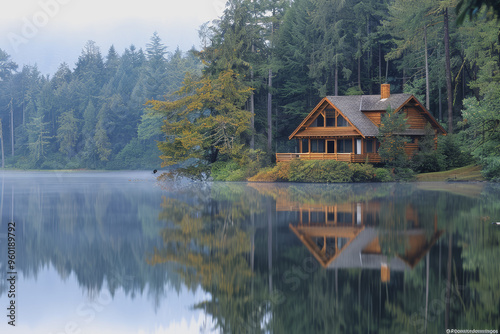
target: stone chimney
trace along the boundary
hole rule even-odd
[[[390,97],[390,84],[381,84],[381,99],[385,99]]]

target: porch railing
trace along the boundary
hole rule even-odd
[[[372,163],[376,163],[381,161],[380,156],[376,153],[355,154],[353,153],[276,153],[276,161],[281,162],[290,161],[294,159],[307,160],[333,160],[349,162],[355,162],[362,163],[368,160],[368,162]]]

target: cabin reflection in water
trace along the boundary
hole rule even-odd
[[[380,227],[380,223],[381,203],[376,201],[330,205],[322,205],[285,203],[277,200],[277,211],[293,211],[298,213],[298,222],[288,224],[290,228],[324,268],[332,269],[341,268],[355,268],[380,270],[382,282],[390,282],[390,272],[413,269],[442,235],[443,231],[437,229],[437,216],[434,215],[433,230],[431,231],[422,228],[419,223],[418,212],[409,204],[404,208],[405,228],[401,231],[392,231]],[[384,243],[391,238],[404,245],[404,249],[390,257],[384,253]]]

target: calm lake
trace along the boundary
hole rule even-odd
[[[242,183],[159,183],[151,172],[2,172],[0,176],[0,304],[2,311],[0,333],[378,333],[446,333],[446,329],[500,330],[500,227],[491,224],[500,220],[500,184],[478,183],[341,184],[335,185]],[[9,254],[14,255],[14,261],[9,263]]]

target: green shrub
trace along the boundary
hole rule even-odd
[[[412,169],[408,168],[403,168],[399,167],[401,168],[394,168],[393,171],[395,180],[400,181],[411,181],[415,179],[415,173]]]
[[[273,182],[278,181],[278,177],[279,165],[278,163],[276,166],[263,169],[260,171],[255,175],[249,178],[248,181],[253,182]]]
[[[444,160],[441,154],[436,151],[432,151],[428,152],[419,152],[415,155],[413,157],[411,161],[412,168],[414,171],[422,173],[435,172],[442,170],[445,165]]]
[[[229,174],[225,180],[226,181],[244,181],[247,179],[246,174],[244,169],[236,169],[238,170],[230,171]]]
[[[242,166],[243,165],[240,165],[240,169],[242,170],[244,177],[245,180],[248,179],[260,171],[261,167],[261,162],[257,161],[252,161],[247,164]]]
[[[304,161],[294,160],[290,163],[289,176],[289,181],[294,182],[322,182],[326,183],[333,182],[350,182],[352,179],[353,173],[352,169],[350,169],[348,164],[344,162],[340,162],[333,160],[324,161],[318,160]]]
[[[278,168],[277,173],[277,180],[280,181],[289,181],[290,177],[290,170],[291,162],[289,161],[287,162],[281,162],[277,164]]]
[[[71,160],[65,165],[65,169],[76,169],[81,168],[81,164],[77,161],[75,160]]]
[[[459,143],[459,135],[448,134],[447,136],[440,136],[438,139],[438,150],[442,157],[442,169],[447,170],[451,169],[465,166],[474,163],[472,156],[469,153],[463,152],[467,149],[462,150]]]
[[[156,169],[161,165],[161,161],[159,158],[160,152],[155,142],[146,142],[135,138],[125,145],[116,156],[106,163],[106,169]]]
[[[63,169],[65,166],[66,165],[62,162],[54,160],[55,161],[46,160],[41,164],[39,168],[41,169],[50,170],[54,170]]]
[[[366,164],[359,164],[355,163],[349,165],[351,170],[353,171],[352,181],[355,182],[369,182],[374,180],[375,178],[375,168],[370,164],[364,163]]]
[[[270,167],[263,169],[253,176],[248,179],[248,181],[255,182],[272,182],[289,181],[290,162],[278,162],[274,167]]]
[[[211,165],[211,175],[214,181],[226,181],[232,173],[239,169],[239,167],[237,163],[232,161],[231,162],[223,161],[217,161]]]
[[[496,156],[493,156],[482,159],[483,167],[481,174],[487,179],[493,181],[499,182],[500,180],[500,157]]]
[[[374,173],[375,175],[374,180],[380,182],[389,182],[393,181],[392,172],[384,168],[376,168]]]

